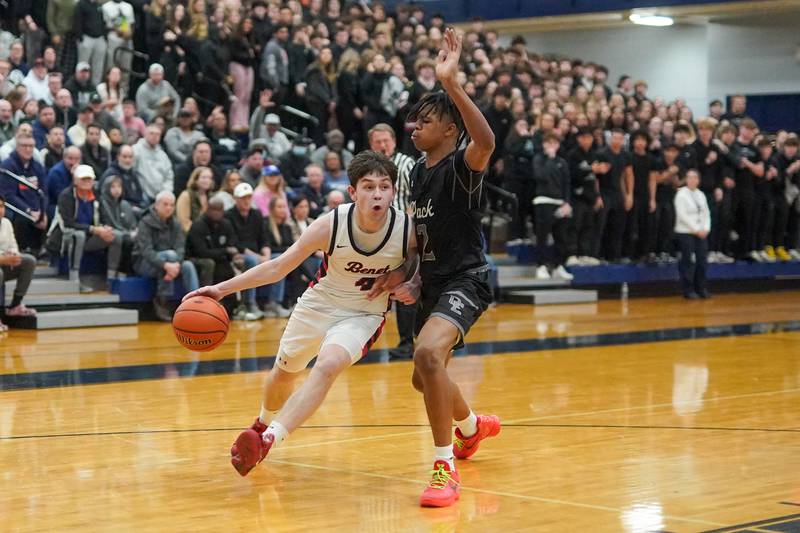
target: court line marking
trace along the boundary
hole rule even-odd
[[[503,491],[498,491],[469,487],[462,484],[460,489],[468,491],[504,497],[513,498],[555,505],[563,505],[582,508],[617,513],[623,513],[624,509],[600,505],[535,496]],[[305,468],[345,474],[352,474],[420,485],[426,485],[426,481],[376,473],[303,463],[281,459],[270,459],[268,463],[276,463]],[[727,527],[723,524],[700,519],[680,517],[669,515],[661,515],[664,519],[718,527]],[[282,447],[278,449],[288,449],[288,447]]]
[[[87,436],[124,435],[128,434],[227,431],[236,431],[242,428],[189,428],[180,430],[171,429],[88,433],[56,434],[50,435],[0,436],[0,440],[19,440],[29,438],[41,438]],[[669,403],[653,404],[641,406],[632,406],[602,410],[506,420],[504,424],[510,426],[518,425],[528,422],[558,418],[576,417],[646,409],[656,409],[693,402],[671,402]],[[361,426],[366,428],[393,427],[418,427],[425,428],[418,431],[413,431],[336,440],[325,442],[331,444],[342,444],[352,442],[361,442],[391,437],[406,436],[428,433],[430,430],[427,424],[410,425],[386,425],[382,426],[370,425]],[[746,398],[800,392],[799,388],[767,391],[711,398],[704,400],[716,402]],[[785,429],[775,428],[771,429],[745,428],[699,428],[676,426],[653,426],[652,429],[683,429],[757,431],[792,432],[800,432],[800,430],[791,428]],[[290,449],[318,446],[319,442],[307,444],[289,445],[281,448]],[[359,426],[347,425],[345,426],[302,426],[298,429],[311,429],[325,427],[354,428]],[[620,430],[626,427],[639,428],[648,428],[648,426],[628,426],[620,425]],[[588,425],[585,427],[595,427],[598,425]],[[565,427],[583,427],[576,425],[570,426]]]

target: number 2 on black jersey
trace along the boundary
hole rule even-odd
[[[418,243],[420,251],[422,249],[422,261],[435,261],[436,259],[434,252],[428,248],[429,242],[429,238],[426,224],[416,224],[416,232],[418,236],[420,243]]]

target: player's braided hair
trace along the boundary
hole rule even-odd
[[[432,113],[442,119],[446,117],[451,119],[454,123],[459,132],[456,142],[456,148],[460,147],[467,139],[468,135],[461,114],[450,96],[446,92],[440,91],[432,92],[425,94],[412,108],[409,112],[408,121],[413,122]]]

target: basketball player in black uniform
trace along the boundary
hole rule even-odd
[[[476,416],[465,402],[458,387],[450,379],[445,368],[453,349],[463,346],[463,338],[491,301],[487,264],[482,249],[480,206],[484,173],[495,145],[493,132],[484,117],[456,80],[461,50],[461,40],[452,29],[447,29],[436,66],[436,75],[445,90],[425,95],[410,112],[409,121],[417,122],[411,138],[417,149],[425,153],[412,170],[411,206],[415,222],[420,262],[421,296],[418,302],[417,328],[418,334],[414,357],[413,384],[423,395],[436,449],[432,480],[421,496],[421,506],[442,507],[452,505],[459,497],[459,477],[454,465],[454,458],[466,459],[476,451],[480,440],[500,433],[500,422],[496,416]],[[457,425],[455,442],[451,431],[453,419]],[[461,147],[467,137],[471,138],[465,148]]]

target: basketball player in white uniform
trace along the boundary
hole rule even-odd
[[[389,293],[373,299],[367,298],[377,278],[395,270],[398,278],[416,265],[416,241],[410,217],[391,206],[396,189],[397,171],[395,165],[383,154],[367,151],[356,155],[348,169],[350,195],[354,203],[343,205],[316,220],[284,254],[217,285],[200,288],[184,298],[204,295],[218,300],[232,293],[276,282],[290,273],[318,249],[324,251],[324,259],[316,279],[299,300],[283,334],[275,364],[267,376],[261,413],[252,426],[240,434],[231,449],[232,465],[243,477],[262,460],[271,448],[278,445],[317,410],[339,373],[363,357],[382,332],[389,303]],[[394,291],[394,299],[413,304],[418,292],[418,285],[408,282]],[[316,355],[317,360],[308,377],[293,394],[294,381]]]

